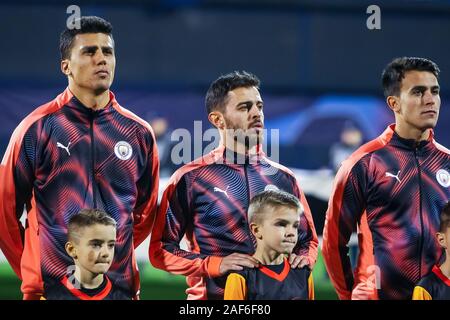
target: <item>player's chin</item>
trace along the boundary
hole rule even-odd
[[[97,80],[92,86],[95,92],[101,93],[110,89],[112,83],[111,82],[109,79],[99,79],[101,80]]]
[[[420,127],[421,127],[423,131],[429,129],[434,129],[436,127],[437,123],[437,117],[435,118],[427,119],[427,120],[422,122]]]
[[[109,263],[97,263],[95,266],[95,273],[102,274],[106,273],[109,269],[110,265]]]
[[[261,127],[253,127],[247,130],[247,134],[250,136],[257,137],[263,137],[263,135],[264,129]]]
[[[279,251],[279,252],[287,257],[292,254],[293,250],[293,248],[285,248]]]
[[[295,243],[293,243],[283,242],[281,245],[280,251],[281,251],[286,254],[288,254],[292,253],[293,250],[295,246]]]

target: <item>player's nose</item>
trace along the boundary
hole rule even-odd
[[[101,250],[100,251],[100,255],[103,257],[108,257],[110,255],[110,251],[108,250],[107,246],[102,246]]]
[[[424,104],[429,105],[433,105],[435,104],[435,100],[433,95],[430,90],[426,90],[423,95],[423,98]]]

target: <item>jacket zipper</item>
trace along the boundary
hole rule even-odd
[[[419,279],[423,278],[421,272],[422,264],[423,247],[424,237],[423,215],[422,210],[422,187],[421,170],[417,153],[417,148],[415,148],[414,152],[416,163],[418,169],[419,189],[419,213],[421,232],[419,246]]]
[[[90,126],[91,146],[91,168],[92,182],[93,202],[94,208],[97,208],[96,193],[95,188],[96,190],[95,170],[95,156],[94,135],[93,127],[94,123],[94,114],[95,113],[91,112],[90,122]]]
[[[244,170],[246,182],[247,197],[248,201],[248,206],[249,204],[251,199],[250,198],[250,192],[248,176],[247,168],[248,164],[246,162],[244,165]]]

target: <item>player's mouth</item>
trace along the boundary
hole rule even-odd
[[[109,76],[109,71],[105,70],[100,70],[94,73],[97,75],[99,75],[104,77]]]
[[[256,121],[254,122],[250,125],[250,129],[251,128],[263,129],[264,127],[263,123],[260,121]]]
[[[433,116],[437,115],[437,111],[433,110],[428,110],[421,112],[421,115],[433,115]]]

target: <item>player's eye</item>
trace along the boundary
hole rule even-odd
[[[102,244],[98,242],[94,242],[90,243],[90,246],[95,249],[97,249],[101,248]]]

